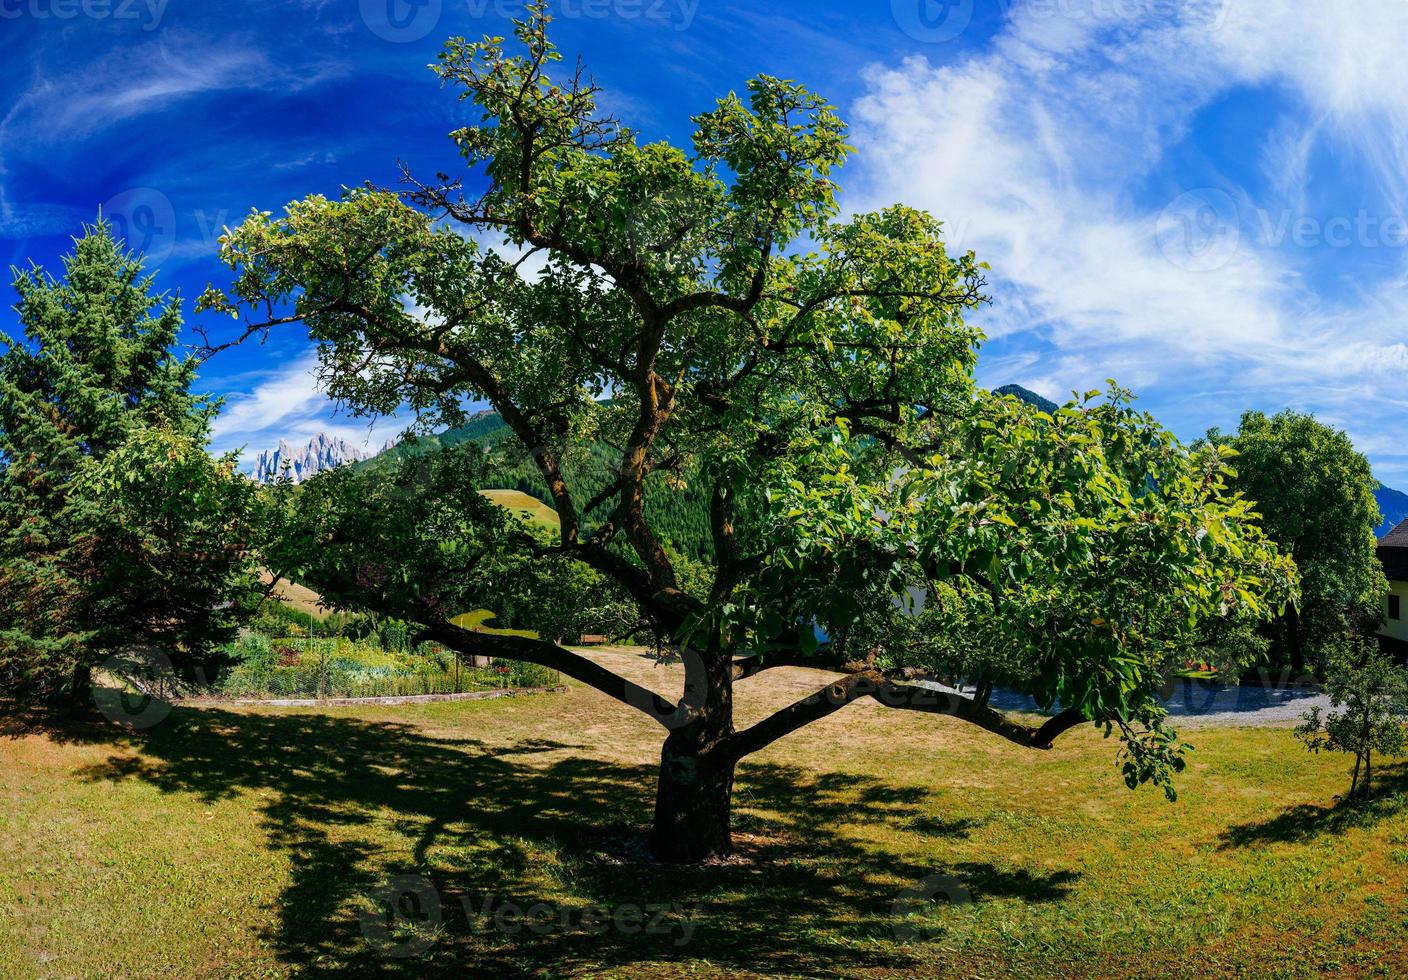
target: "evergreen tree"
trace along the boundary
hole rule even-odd
[[[182,322],[179,301],[152,293],[152,278],[101,221],[78,239],[59,281],[37,266],[13,270],[23,341],[0,334],[0,690],[18,696],[87,700],[93,666],[122,651],[154,649],[188,667],[229,635],[233,600],[249,584],[244,528],[252,492],[233,470],[233,460],[213,461],[204,450],[215,405],[191,392],[197,362],[173,354]]]

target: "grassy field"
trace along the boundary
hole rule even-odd
[[[528,494],[515,490],[481,490],[480,494],[502,507],[520,512],[531,522],[539,524],[552,530],[560,529],[560,520],[556,511],[547,504]]]
[[[489,610],[481,609],[452,618],[449,622],[464,629],[471,630],[493,635],[506,635],[537,639],[538,635],[535,631],[507,629],[494,627],[486,625],[496,619],[496,614]]]
[[[296,610],[307,614],[319,620],[327,619],[331,610],[323,605],[321,597],[310,589],[281,578],[274,586],[272,594],[273,598]],[[259,574],[260,581],[267,586],[274,579],[271,573],[261,570]]]
[[[60,725],[29,716],[0,721],[0,836],[11,855],[0,873],[0,976],[468,975],[701,976],[1402,975],[1408,966],[1408,803],[1385,801],[1350,814],[1330,807],[1348,781],[1343,759],[1308,756],[1285,730],[1201,730],[1178,804],[1122,787],[1110,744],[1093,731],[1076,731],[1049,754],[1028,753],[947,720],[855,705],[743,764],[737,790],[740,861],[701,869],[663,868],[644,860],[637,840],[650,814],[660,729],[577,685],[568,694],[388,709],[271,710],[180,707],[147,733]],[[388,880],[418,874],[441,902],[432,944],[420,955],[392,959],[359,917]],[[739,684],[740,723],[811,690],[823,675],[789,668]],[[679,674],[623,650],[593,653],[662,692],[679,686]],[[583,909],[598,907],[623,922],[597,934],[576,930]],[[956,898],[923,906],[905,897],[916,887]],[[507,910],[546,907],[530,931]],[[1400,790],[1408,787],[1403,768],[1385,773]]]

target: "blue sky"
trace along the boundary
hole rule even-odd
[[[901,200],[945,219],[951,243],[991,262],[993,304],[978,316],[990,338],[979,368],[984,384],[1020,383],[1056,398],[1117,379],[1183,437],[1195,437],[1212,424],[1231,429],[1244,409],[1304,408],[1348,430],[1388,484],[1408,487],[1408,345],[1408,57],[1408,5],[1396,0],[1317,4],[1296,0],[750,0],[561,0],[556,39],[569,56],[580,54],[605,90],[606,106],[649,138],[689,139],[689,118],[760,71],[800,80],[831,98],[852,123],[856,155],[841,176],[844,208],[861,210]],[[8,266],[33,260],[53,267],[80,226],[102,207],[160,265],[159,285],[191,298],[225,274],[214,258],[219,230],[255,208],[276,211],[292,199],[366,181],[394,183],[398,159],[428,173],[458,164],[445,134],[461,123],[463,109],[426,69],[446,36],[507,32],[508,0],[296,0],[215,4],[200,0],[0,0],[0,256]],[[399,427],[336,415],[314,384],[306,335],[290,329],[259,345],[225,352],[207,366],[202,385],[228,399],[215,447],[259,449],[326,431],[379,444]],[[7,303],[0,329],[15,329]]]

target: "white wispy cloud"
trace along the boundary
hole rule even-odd
[[[23,188],[9,184],[9,169],[18,160],[33,166],[60,167],[67,156],[82,152],[90,139],[115,127],[160,112],[181,101],[231,92],[264,90],[293,91],[315,85],[348,69],[332,61],[303,65],[295,72],[259,47],[231,35],[216,38],[167,27],[138,43],[116,46],[102,54],[82,59],[82,70],[62,71],[56,67],[76,63],[79,57],[65,50],[63,36],[37,44],[28,53],[28,72],[20,61],[7,67],[9,103],[0,115],[0,238],[25,238],[75,230],[79,221],[92,219],[93,212],[29,200]]]
[[[865,209],[898,200],[924,207],[947,221],[950,242],[992,262],[996,305],[982,317],[992,338],[1029,338],[1033,350],[983,368],[997,382],[1017,379],[1051,396],[1098,386],[1109,375],[1148,393],[1184,427],[1223,420],[1246,407],[1307,407],[1348,428],[1367,448],[1384,444],[1375,434],[1403,422],[1395,394],[1408,367],[1403,326],[1408,307],[1403,258],[1398,254],[1348,291],[1321,292],[1313,280],[1314,251],[1265,240],[1246,216],[1279,209],[1305,212],[1311,160],[1323,150],[1351,159],[1370,177],[1366,195],[1379,215],[1393,215],[1408,199],[1408,5],[1388,0],[1325,5],[1276,0],[1191,0],[1185,4],[1014,3],[1002,33],[980,53],[944,62],[944,51],[867,71],[866,93],[856,106],[862,185],[850,204]],[[1291,108],[1243,151],[1265,179],[1251,187],[1208,166],[1214,190],[1177,185],[1178,157],[1206,111],[1232,92],[1273,88]],[[1210,256],[1179,247],[1220,207],[1231,213]],[[1375,457],[1397,479],[1408,479],[1401,453]]]
[[[219,453],[242,449],[246,464],[260,450],[275,447],[281,439],[299,446],[320,433],[341,437],[360,448],[379,448],[389,439],[396,439],[409,422],[396,416],[374,419],[358,418],[338,409],[319,382],[319,363],[315,352],[308,351],[278,368],[250,379],[252,386],[249,391],[226,396],[224,409],[212,427],[212,450]]]
[[[61,205],[16,203],[10,201],[0,185],[0,240],[24,240],[28,238],[72,232],[83,220],[88,220],[90,216],[82,214],[77,209]]]
[[[258,50],[209,43],[175,32],[165,32],[144,44],[116,49],[86,66],[85,72],[68,75],[37,74],[8,111],[0,130],[8,134],[46,136],[62,132],[68,139],[81,139],[120,122],[165,108],[176,100],[216,91],[264,88],[282,75]]]
[[[248,393],[232,395],[226,398],[225,408],[214,425],[212,435],[217,447],[235,437],[245,438],[314,417],[326,408],[327,398],[318,381],[318,361],[315,354],[307,354],[271,373]]]

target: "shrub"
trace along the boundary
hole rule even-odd
[[[374,638],[379,643],[377,623],[375,618],[364,613],[349,613],[338,610],[330,614],[323,624],[324,635],[330,637],[340,637],[355,640],[368,640]]]
[[[494,660],[490,669],[497,669],[502,675],[502,686],[513,688],[534,688],[555,686],[561,681],[557,672],[541,665],[507,660]]]
[[[241,635],[228,651],[230,660],[237,666],[246,666],[252,669],[264,669],[273,665],[275,658],[272,642],[266,634],[249,630]]]
[[[250,623],[250,628],[269,636],[280,637],[309,635],[314,636],[322,635],[325,627],[316,617],[271,599],[261,603],[254,617]]]
[[[382,645],[387,651],[402,652],[408,652],[411,648],[411,629],[409,624],[401,620],[388,618],[382,621],[379,630]]]

